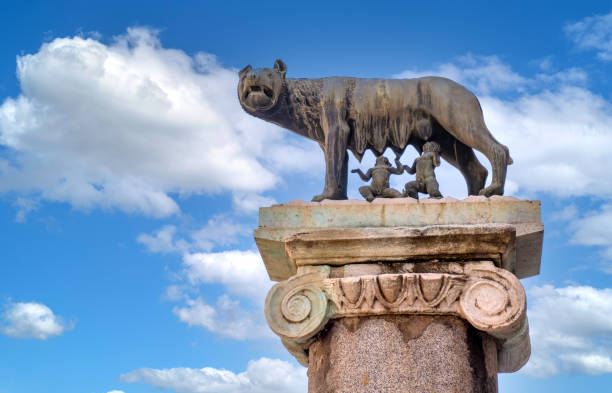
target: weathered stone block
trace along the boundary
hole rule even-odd
[[[543,235],[543,225],[540,221],[540,201],[524,201],[511,197],[493,197],[471,196],[462,201],[457,201],[451,198],[416,200],[409,198],[377,199],[372,203],[361,201],[336,201],[310,202],[295,201],[285,204],[260,209],[260,226],[255,232],[255,239],[271,279],[277,281],[284,280],[295,274],[299,265],[318,264],[338,265],[359,262],[428,260],[434,258],[476,259],[480,258],[493,260],[500,266],[514,273],[520,278],[528,277],[539,273]]]

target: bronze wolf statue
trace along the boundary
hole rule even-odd
[[[334,77],[315,79],[294,79],[285,77],[287,68],[281,60],[277,60],[272,68],[253,69],[250,65],[239,72],[238,97],[243,108],[247,113],[295,132],[319,143],[325,155],[326,170],[325,185],[322,194],[314,197],[313,201],[347,198],[348,148],[360,162],[365,150],[370,149],[379,157],[388,146],[400,155],[408,145],[413,145],[421,154],[423,143],[435,140],[440,146],[440,155],[464,175],[470,195],[503,195],[507,166],[512,163],[508,149],[494,138],[485,125],[482,110],[476,97],[464,87],[446,78],[430,77],[411,79],[369,79],[345,77]],[[488,173],[478,160],[472,148],[482,152],[491,163],[493,174],[491,184],[485,188],[485,183]]]

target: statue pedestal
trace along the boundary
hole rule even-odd
[[[515,372],[527,362],[530,352],[525,294],[519,279],[539,273],[543,230],[538,202],[524,201],[509,197],[470,197],[462,201],[446,198],[438,200],[379,199],[370,204],[362,201],[326,201],[319,203],[294,202],[260,209],[260,226],[255,233],[255,238],[270,277],[280,282],[271,289],[266,300],[266,317],[270,326],[300,363],[309,367],[309,393],[354,392],[497,392],[497,372]]]

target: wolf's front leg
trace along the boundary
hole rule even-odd
[[[348,156],[345,151],[344,158],[338,158],[339,162],[335,160],[326,160],[326,174],[325,187],[322,194],[313,197],[313,201],[321,201],[325,199],[342,200],[347,199],[347,183],[348,161]]]
[[[335,156],[330,157],[330,153],[324,152],[325,156],[326,166],[325,187],[322,193],[312,198],[312,201],[318,202],[325,199],[342,200],[347,199],[347,184],[348,162],[348,156],[345,149],[344,152],[343,157]]]
[[[325,187],[322,194],[313,197],[312,201],[321,201],[325,199],[343,200],[347,198],[348,157],[347,152],[347,142],[350,131],[348,124],[339,116],[339,112],[334,110],[326,110],[326,121],[323,122],[326,138],[325,142],[322,146],[324,151],[326,167]]]

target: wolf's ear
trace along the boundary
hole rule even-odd
[[[239,76],[241,77],[245,74],[251,71],[252,70],[252,66],[251,65],[247,65],[247,66],[243,68],[243,69],[239,71]]]
[[[283,61],[279,59],[277,59],[274,64],[274,69],[282,74],[284,78],[287,70],[287,67]]]

